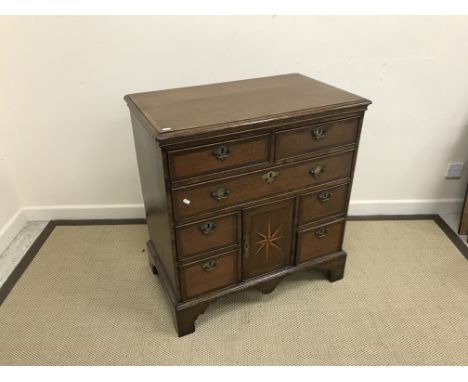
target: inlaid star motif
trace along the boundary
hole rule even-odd
[[[260,253],[265,248],[266,261],[268,262],[269,252],[270,254],[270,249],[274,247],[278,249],[282,249],[274,242],[282,238],[279,236],[277,236],[283,225],[281,225],[272,233],[271,222],[269,219],[268,224],[267,234],[263,234],[259,232],[256,232],[262,239],[256,242],[259,247],[255,254],[256,255]]]

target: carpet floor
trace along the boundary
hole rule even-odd
[[[288,277],[268,296],[252,289],[224,297],[213,303],[196,321],[196,332],[181,338],[177,337],[162,287],[148,267],[145,246],[147,234],[145,225],[82,226],[57,226],[0,307],[0,364],[5,365],[468,365],[468,262],[433,220],[407,221],[352,221],[347,223],[344,248],[348,253],[348,261],[344,279],[331,284],[319,273],[304,271]]]

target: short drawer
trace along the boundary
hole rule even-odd
[[[322,225],[301,231],[298,234],[298,242],[296,263],[300,263],[308,261],[318,257],[340,251],[341,249],[345,224],[345,220],[340,221],[334,222]]]
[[[201,253],[237,244],[238,227],[237,229],[238,213],[220,217],[216,217],[176,228],[177,253],[179,258],[184,258]]]
[[[173,199],[174,213],[176,220],[237,205],[246,202],[318,185],[331,181],[350,177],[354,151],[348,151],[343,153],[325,156],[297,163],[273,167],[262,171],[256,171],[245,175],[212,181],[199,185],[184,187],[173,190]]]
[[[352,118],[335,121],[317,125],[313,125],[280,132],[276,133],[276,152],[275,159],[280,159],[292,157],[308,153],[315,150],[323,149],[334,146],[339,146],[356,142],[359,123],[359,118]]]
[[[337,187],[324,189],[308,194],[302,195],[300,199],[299,224],[303,224],[324,218],[334,215],[345,213],[348,198],[349,184],[345,184]]]
[[[270,135],[264,135],[255,138],[234,140],[187,149],[173,151],[169,151],[168,156],[169,169],[172,180],[178,180],[202,175],[206,175],[229,169],[238,168],[269,162]]]
[[[204,293],[220,289],[237,284],[238,280],[238,251],[236,250],[186,265],[180,266],[180,277],[182,293],[184,299],[189,299]]]

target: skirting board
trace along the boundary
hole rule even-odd
[[[117,205],[72,205],[44,206],[24,207],[13,216],[0,230],[0,255],[27,221],[37,221],[64,220],[68,219],[75,220],[100,219],[138,219],[146,217],[143,204],[121,204]],[[353,216],[372,215],[403,215],[426,214],[459,214],[463,205],[463,199],[435,199],[433,200],[399,200],[351,201],[349,208],[349,215]]]
[[[0,227],[0,256],[15,237],[28,221],[72,220],[107,219],[136,219],[145,218],[145,213],[143,204],[127,204],[123,205],[70,205],[25,207],[16,212],[3,227]]]
[[[27,221],[22,209],[20,209],[14,214],[4,226],[0,228],[0,255],[5,250],[22,228],[23,228]]]
[[[27,221],[66,219],[124,219],[145,218],[145,213],[143,204],[123,204],[119,205],[100,205],[46,206],[25,207],[23,210]],[[426,214],[451,214],[460,213],[463,205],[463,199],[435,199],[433,200],[399,200],[351,201],[349,208],[349,215],[403,215]]]
[[[23,208],[25,216],[28,221],[55,220],[63,220],[70,219],[74,220],[99,219],[134,219],[145,218],[145,212],[143,204],[120,204],[118,205],[69,205],[47,206],[41,206],[27,207]]]
[[[450,214],[458,214],[461,212],[463,205],[463,199],[435,199],[423,200],[364,200],[350,201],[348,215],[352,216],[387,215],[401,215]]]

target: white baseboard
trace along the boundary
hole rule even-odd
[[[0,228],[0,255],[4,251],[19,232],[23,228],[27,221],[22,209],[20,209],[12,216],[4,226]]]
[[[25,218],[29,221],[63,219],[122,219],[145,218],[145,213],[143,204],[121,204],[117,205],[73,205],[41,206],[27,207],[23,208]],[[427,200],[355,200],[350,202],[349,215],[402,215],[425,214],[445,214],[460,213],[463,203],[463,199],[431,199]]]
[[[145,212],[143,204],[122,204],[120,205],[62,205],[42,206],[24,207],[23,209],[26,220],[31,221],[69,219],[77,220],[94,219],[126,219],[145,218]]]
[[[35,206],[25,207],[17,212],[0,230],[0,254],[5,249],[21,229],[25,225],[27,221],[42,221],[62,219],[71,219],[75,220],[86,219],[128,219],[145,218],[145,213],[143,204],[122,204],[118,205],[65,205]],[[358,200],[350,202],[349,215],[353,216],[364,215],[403,215],[426,214],[456,214],[460,213],[463,203],[463,199],[435,199],[431,200]]]
[[[365,200],[350,201],[349,210],[349,216],[375,215],[399,215],[432,214],[459,214],[463,207],[463,199],[430,199],[426,200],[377,200],[373,201]]]

